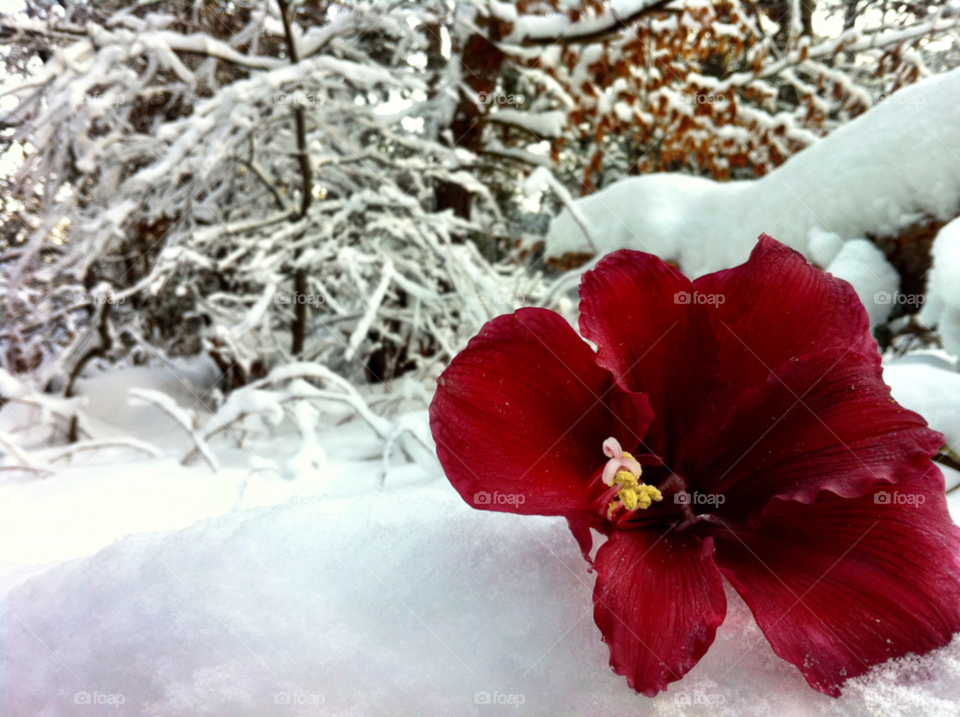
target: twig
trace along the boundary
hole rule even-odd
[[[158,408],[171,418],[191,439],[195,446],[195,450],[202,454],[208,464],[215,473],[219,471],[219,464],[206,442],[205,438],[197,431],[195,416],[191,416],[177,405],[173,398],[162,393],[146,390],[132,389],[127,393],[131,398],[148,403]]]
[[[160,451],[149,444],[133,439],[104,439],[72,444],[56,451],[53,456],[48,459],[50,463],[56,462],[65,458],[70,457],[76,453],[106,449],[127,449],[142,453],[154,458],[160,456]]]
[[[45,478],[56,474],[55,471],[29,466],[0,466],[0,472],[19,471],[37,474],[41,478]]]

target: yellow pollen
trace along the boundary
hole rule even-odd
[[[654,502],[662,501],[663,497],[661,493],[656,487],[643,484],[637,488],[638,498],[638,502],[641,509],[646,509]]]
[[[638,495],[636,491],[632,489],[623,489],[618,492],[618,497],[621,503],[626,507],[629,512],[635,509],[638,503]]]
[[[662,500],[662,493],[655,487],[640,483],[629,473],[622,471],[617,474],[615,481],[624,486],[618,493],[618,497],[608,505],[608,518],[613,516],[621,506],[625,507],[628,511],[648,509],[653,502]],[[625,481],[619,480],[622,473],[633,479],[632,486]]]

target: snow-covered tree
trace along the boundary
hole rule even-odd
[[[477,157],[436,139],[451,81],[440,72],[431,81],[423,66],[434,29],[448,11],[442,3],[392,3],[305,8],[257,3],[225,7],[223,17],[155,4],[87,14],[80,25],[74,17],[4,18],[3,27],[15,46],[40,43],[48,54],[46,64],[13,92],[19,101],[4,117],[7,144],[27,147],[6,208],[6,335],[3,365],[18,372],[37,366],[42,382],[67,387],[90,359],[195,352],[203,346],[246,380],[264,364],[293,358],[323,361],[345,372],[383,379],[448,358],[497,308],[484,297],[531,294],[538,279],[508,261],[493,267],[465,237],[471,232],[499,232],[500,213],[488,190],[471,173]],[[481,211],[472,222],[436,205],[439,185],[463,187]]]
[[[6,198],[2,216],[4,315],[2,366],[70,396],[75,378],[93,361],[140,360],[207,350],[242,384],[276,363],[317,360],[354,379],[386,379],[415,369],[421,376],[451,357],[487,318],[527,302],[556,300],[563,292],[546,290],[539,260],[520,239],[547,226],[524,209],[526,180],[559,176],[573,195],[584,194],[625,174],[674,170],[723,178],[759,176],[903,85],[956,63],[957,7],[949,1],[905,6],[822,6],[843,20],[832,37],[816,35],[812,3],[753,4],[735,0],[621,0],[617,2],[382,2],[298,4],[268,1],[198,4],[169,0],[121,7],[111,3],[42,4],[0,18],[8,72],[22,77],[1,114],[3,150],[23,155],[15,175],[3,178]],[[570,197],[560,184],[547,182],[557,202]]]
[[[892,4],[887,11],[867,4],[829,35],[817,35],[813,22],[814,2],[756,4],[732,0],[673,2],[639,0],[617,3],[527,3],[490,5],[487,37],[497,38],[503,65],[498,97],[523,96],[527,102],[517,107],[492,108],[485,120],[515,128],[504,144],[529,141],[532,137],[549,140],[554,158],[584,195],[623,174],[682,171],[723,179],[760,176],[906,84],[960,64],[955,38],[960,12],[955,3],[937,2],[921,6]],[[831,28],[829,6],[824,7],[824,28]]]

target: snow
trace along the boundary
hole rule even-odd
[[[708,654],[684,679],[653,700],[635,694],[607,666],[608,652],[592,619],[592,576],[563,520],[474,511],[449,487],[437,464],[392,462],[384,490],[379,490],[379,435],[366,424],[329,415],[297,415],[296,424],[238,449],[225,442],[215,444],[222,471],[185,467],[167,457],[125,463],[80,462],[43,481],[0,483],[0,641],[0,715],[31,717],[85,715],[399,715],[572,714],[637,715],[956,715],[960,684],[960,638],[936,653],[883,665],[847,684],[843,697],[835,701],[810,689],[797,670],[774,655],[740,598],[728,587],[728,616]],[[886,367],[897,398],[926,412],[934,426],[960,439],[960,374],[905,360]],[[404,420],[412,430],[428,431],[425,411],[413,411]],[[309,446],[298,447],[294,435],[320,425]],[[298,471],[280,474],[288,456],[300,461]],[[105,401],[111,392],[108,379],[99,379]],[[94,394],[88,410],[102,414]],[[960,500],[952,499],[954,517],[960,516]],[[190,445],[181,433],[181,451]]]
[[[18,163],[23,192],[36,192],[44,204],[7,281],[26,312],[8,330],[36,323],[49,337],[27,345],[46,358],[32,374],[0,374],[0,717],[139,715],[285,716],[446,715],[960,715],[960,636],[941,651],[884,664],[846,685],[839,701],[817,694],[765,641],[745,604],[728,585],[728,616],[707,656],[681,681],[653,700],[637,695],[612,670],[592,614],[593,576],[563,520],[482,512],[467,507],[442,475],[427,419],[431,378],[495,314],[535,302],[573,316],[573,271],[554,282],[511,258],[492,265],[465,236],[508,230],[481,158],[456,143],[450,127],[464,79],[457,60],[431,81],[423,70],[437,17],[428,3],[390,10],[360,2],[321,27],[292,28],[302,62],[258,54],[258,44],[281,42],[285,29],[275,9],[256,11],[228,41],[182,32],[174,15],[118,12],[104,24],[59,25],[70,39],[18,92],[18,141],[33,148]],[[792,116],[738,106],[739,117],[811,146],[759,180],[723,183],[677,173],[630,178],[576,201],[552,173],[551,143],[506,147],[509,136],[569,137],[570,112],[582,108],[631,120],[625,78],[586,100],[591,64],[622,59],[621,43],[582,45],[578,39],[615,28],[654,0],[615,0],[573,16],[574,0],[528,11],[510,2],[452,6],[449,27],[441,22],[441,54],[451,61],[485,11],[503,23],[505,54],[542,61],[517,79],[530,104],[491,107],[485,119],[528,131],[487,133],[484,154],[518,159],[533,169],[524,183],[512,168],[512,185],[534,199],[551,190],[566,208],[551,226],[546,254],[632,247],[675,261],[692,277],[743,262],[760,232],[770,233],[853,285],[874,324],[886,320],[898,297],[898,274],[866,236],[886,236],[919,219],[951,220],[960,210],[960,69],[897,92],[821,141]],[[923,321],[936,326],[946,348],[885,357],[885,377],[898,401],[923,415],[956,451],[960,441],[960,219],[936,237]],[[799,54],[824,60],[850,48],[880,56],[892,38],[906,40],[956,26],[956,19],[933,13],[927,21],[873,35],[858,28],[814,46],[801,39],[780,57],[718,80],[693,71],[690,82],[716,96],[747,86],[772,102],[782,81],[801,83]],[[289,267],[303,268],[326,309],[307,363],[291,363],[278,292],[289,288]],[[87,365],[71,399],[61,397],[69,370],[97,338],[96,321],[75,325],[80,292],[112,305],[113,352]],[[148,274],[124,283],[116,242],[162,219],[173,220]],[[290,98],[312,105],[306,145],[313,168],[310,214],[295,222],[298,186]],[[213,359],[166,360],[187,345],[194,339],[225,362],[258,360],[271,373],[232,391]],[[419,376],[370,385],[362,370],[378,348],[402,348]],[[192,98],[190,111],[144,129],[129,120],[142,99],[169,95]],[[475,195],[472,223],[433,209],[436,181],[456,184]],[[649,21],[654,31],[698,27],[690,11],[707,8],[706,0],[687,0],[684,12]],[[870,103],[874,97],[844,71],[818,63],[816,72]],[[692,100],[668,83],[647,97],[690,116]],[[96,179],[87,201],[77,202],[70,161]],[[218,58],[250,72],[221,87]],[[167,340],[158,335],[201,317],[214,323]],[[184,304],[169,303],[160,329],[150,299],[170,300],[169,287]],[[208,290],[215,273],[232,276],[243,289]],[[25,17],[15,25],[42,38],[50,27]],[[80,282],[96,264],[107,271],[93,291]],[[727,124],[717,135],[736,144],[750,133]],[[629,71],[663,80],[659,60]],[[53,255],[43,249],[55,229],[66,238]],[[926,74],[920,54],[908,49],[902,58]],[[72,419],[78,420],[79,443],[63,440]],[[947,497],[955,520],[960,518],[960,490]],[[714,23],[712,31],[732,37],[737,27]],[[812,99],[825,115],[838,109],[830,101]],[[960,484],[960,473],[945,469],[948,486]],[[230,179],[240,157],[248,170]]]
[[[821,267],[827,267],[837,256],[843,248],[843,240],[835,234],[816,228],[809,233],[810,244],[809,246],[810,258],[815,264]]]
[[[297,408],[293,425],[286,424],[264,441],[253,425],[245,426],[246,442],[240,448],[231,440],[210,441],[221,470],[213,473],[204,463],[185,468],[179,460],[195,446],[194,439],[183,430],[178,420],[192,421],[194,411],[204,421],[200,432],[207,434],[242,413],[275,408],[277,401],[262,390],[234,391],[219,413],[211,415],[200,400],[208,394],[187,379],[203,379],[207,362],[181,363],[157,371],[134,367],[85,380],[85,424],[96,440],[130,434],[164,449],[156,460],[144,460],[144,454],[89,452],[55,466],[59,471],[45,480],[25,480],[4,472],[0,480],[0,576],[15,585],[14,576],[31,573],[35,567],[89,555],[122,537],[139,532],[181,529],[203,519],[241,509],[280,503],[298,495],[319,493],[336,495],[375,490],[381,480],[383,439],[359,420],[341,425],[347,412],[336,404],[324,407],[325,436],[301,438],[309,420],[316,417]],[[389,464],[388,485],[401,485],[421,477],[412,465],[397,459]],[[171,406],[136,399],[176,386],[181,390],[162,394],[175,403],[181,419],[171,417]],[[3,425],[17,426],[17,418],[7,405],[0,414]],[[312,468],[314,463],[324,464],[322,474],[298,468]],[[324,369],[317,366],[317,375],[327,375]],[[136,389],[134,382],[153,389]],[[298,390],[293,382],[286,393]],[[285,367],[292,374],[297,365]]]
[[[653,4],[655,0],[614,0],[608,4],[611,12],[605,12],[595,15],[587,15],[574,22],[562,14],[538,15],[528,14],[518,17],[515,9],[507,10],[508,6],[503,3],[495,3],[492,8],[496,16],[512,22],[513,26],[512,32],[503,40],[509,44],[520,44],[527,40],[544,40],[554,38],[563,38],[568,41],[572,41],[579,37],[611,29],[626,18],[632,17],[645,7]]]
[[[715,185],[708,180],[681,174],[660,174],[620,180],[606,189],[575,201],[588,221],[591,236],[596,237],[598,253],[605,254],[620,248],[631,248],[649,252],[668,259],[675,259],[684,254],[684,244],[701,244],[688,229],[689,224],[701,221],[694,212],[704,212],[702,203],[730,189],[740,189],[735,184]],[[546,240],[545,255],[558,256],[570,251],[591,251],[581,229],[565,209],[552,221]],[[713,209],[714,223],[718,224],[726,200],[717,198]],[[720,226],[715,226],[712,231],[726,231]]]
[[[822,248],[825,232],[846,241],[867,236],[889,236],[924,215],[947,221],[960,213],[960,174],[955,157],[960,156],[960,107],[954,99],[960,94],[960,69],[910,85],[759,179],[721,183],[685,175],[658,174],[624,178],[598,192],[578,200],[602,254],[624,247],[650,252],[677,262],[688,275],[697,276],[744,262],[760,233],[766,232],[811,258],[816,247]],[[591,250],[566,209],[553,220],[545,243],[547,257]]]
[[[960,284],[957,279],[960,275],[960,219],[955,219],[944,226],[938,233],[932,248],[933,267],[928,276],[926,302],[920,316],[927,325],[936,325],[944,346],[956,355],[960,355]]]
[[[537,113],[517,110],[510,108],[500,108],[489,116],[490,120],[497,121],[502,123],[524,128],[537,135],[538,139],[560,137],[567,122],[567,116],[564,111],[558,110]]]
[[[921,356],[909,356],[884,366],[884,380],[891,388],[893,397],[904,406],[921,414],[934,429],[944,434],[948,446],[956,448],[960,446],[960,383],[960,373],[942,363],[938,366],[922,360]]]
[[[84,403],[80,419],[81,425],[99,438],[115,438],[127,436],[150,442],[167,449],[177,446],[182,434],[178,424],[191,425],[193,419],[187,415],[192,411],[210,412],[217,394],[216,387],[220,373],[212,360],[205,356],[191,360],[173,360],[162,368],[130,367],[106,372],[78,381],[77,391]],[[163,402],[168,412],[149,407],[150,399]]]
[[[235,513],[176,532],[127,538],[90,558],[63,565],[11,592],[6,603],[2,701],[4,715],[85,715],[89,706],[73,701],[78,693],[124,696],[115,714],[304,715],[307,711],[276,704],[285,695],[313,695],[323,714],[396,715],[486,714],[476,694],[521,695],[527,714],[633,714],[646,705],[652,714],[740,714],[746,704],[759,706],[758,714],[889,714],[891,696],[901,705],[914,701],[931,713],[950,714],[950,698],[960,687],[960,643],[916,663],[932,675],[915,680],[916,665],[883,668],[880,675],[857,680],[838,703],[809,689],[793,667],[775,657],[737,596],[730,590],[731,611],[709,655],[680,683],[651,702],[633,693],[606,666],[607,654],[591,616],[591,577],[563,521],[471,511],[449,488],[438,482],[426,487],[331,499],[299,499],[275,508]]]
[[[884,322],[890,314],[898,295],[899,285],[899,275],[894,267],[887,262],[883,253],[876,245],[865,239],[854,239],[845,243],[840,251],[826,268],[828,272],[851,283],[869,315],[871,326]]]

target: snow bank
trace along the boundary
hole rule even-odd
[[[911,85],[795,156],[759,180],[722,183],[679,175],[659,174],[625,178],[603,190],[578,201],[589,222],[601,254],[625,247],[650,252],[679,263],[685,273],[695,276],[736,265],[745,261],[759,234],[765,232],[810,257],[812,238],[828,231],[845,240],[871,235],[889,235],[924,213],[948,221],[960,211],[960,178],[956,158],[960,153],[960,69]],[[546,242],[546,256],[558,256],[571,251],[590,251],[579,228],[565,209],[552,223]]]
[[[607,666],[608,655],[591,615],[592,576],[562,520],[479,512],[469,509],[444,481],[429,486],[333,499],[300,499],[275,508],[234,513],[177,532],[128,538],[87,559],[65,564],[19,587],[8,596],[1,617],[0,711],[4,716],[171,715],[275,716],[294,715],[608,715],[841,715],[956,714],[955,696],[960,692],[960,640],[934,655],[882,667],[850,684],[837,702],[810,689],[795,668],[773,655],[742,602],[729,590],[730,611],[711,651],[688,676],[652,701],[635,694]]]
[[[956,355],[960,355],[960,219],[956,219],[943,227],[938,233],[932,248],[933,266],[928,276],[926,303],[920,317],[927,325],[937,326],[939,334],[946,348]]]

